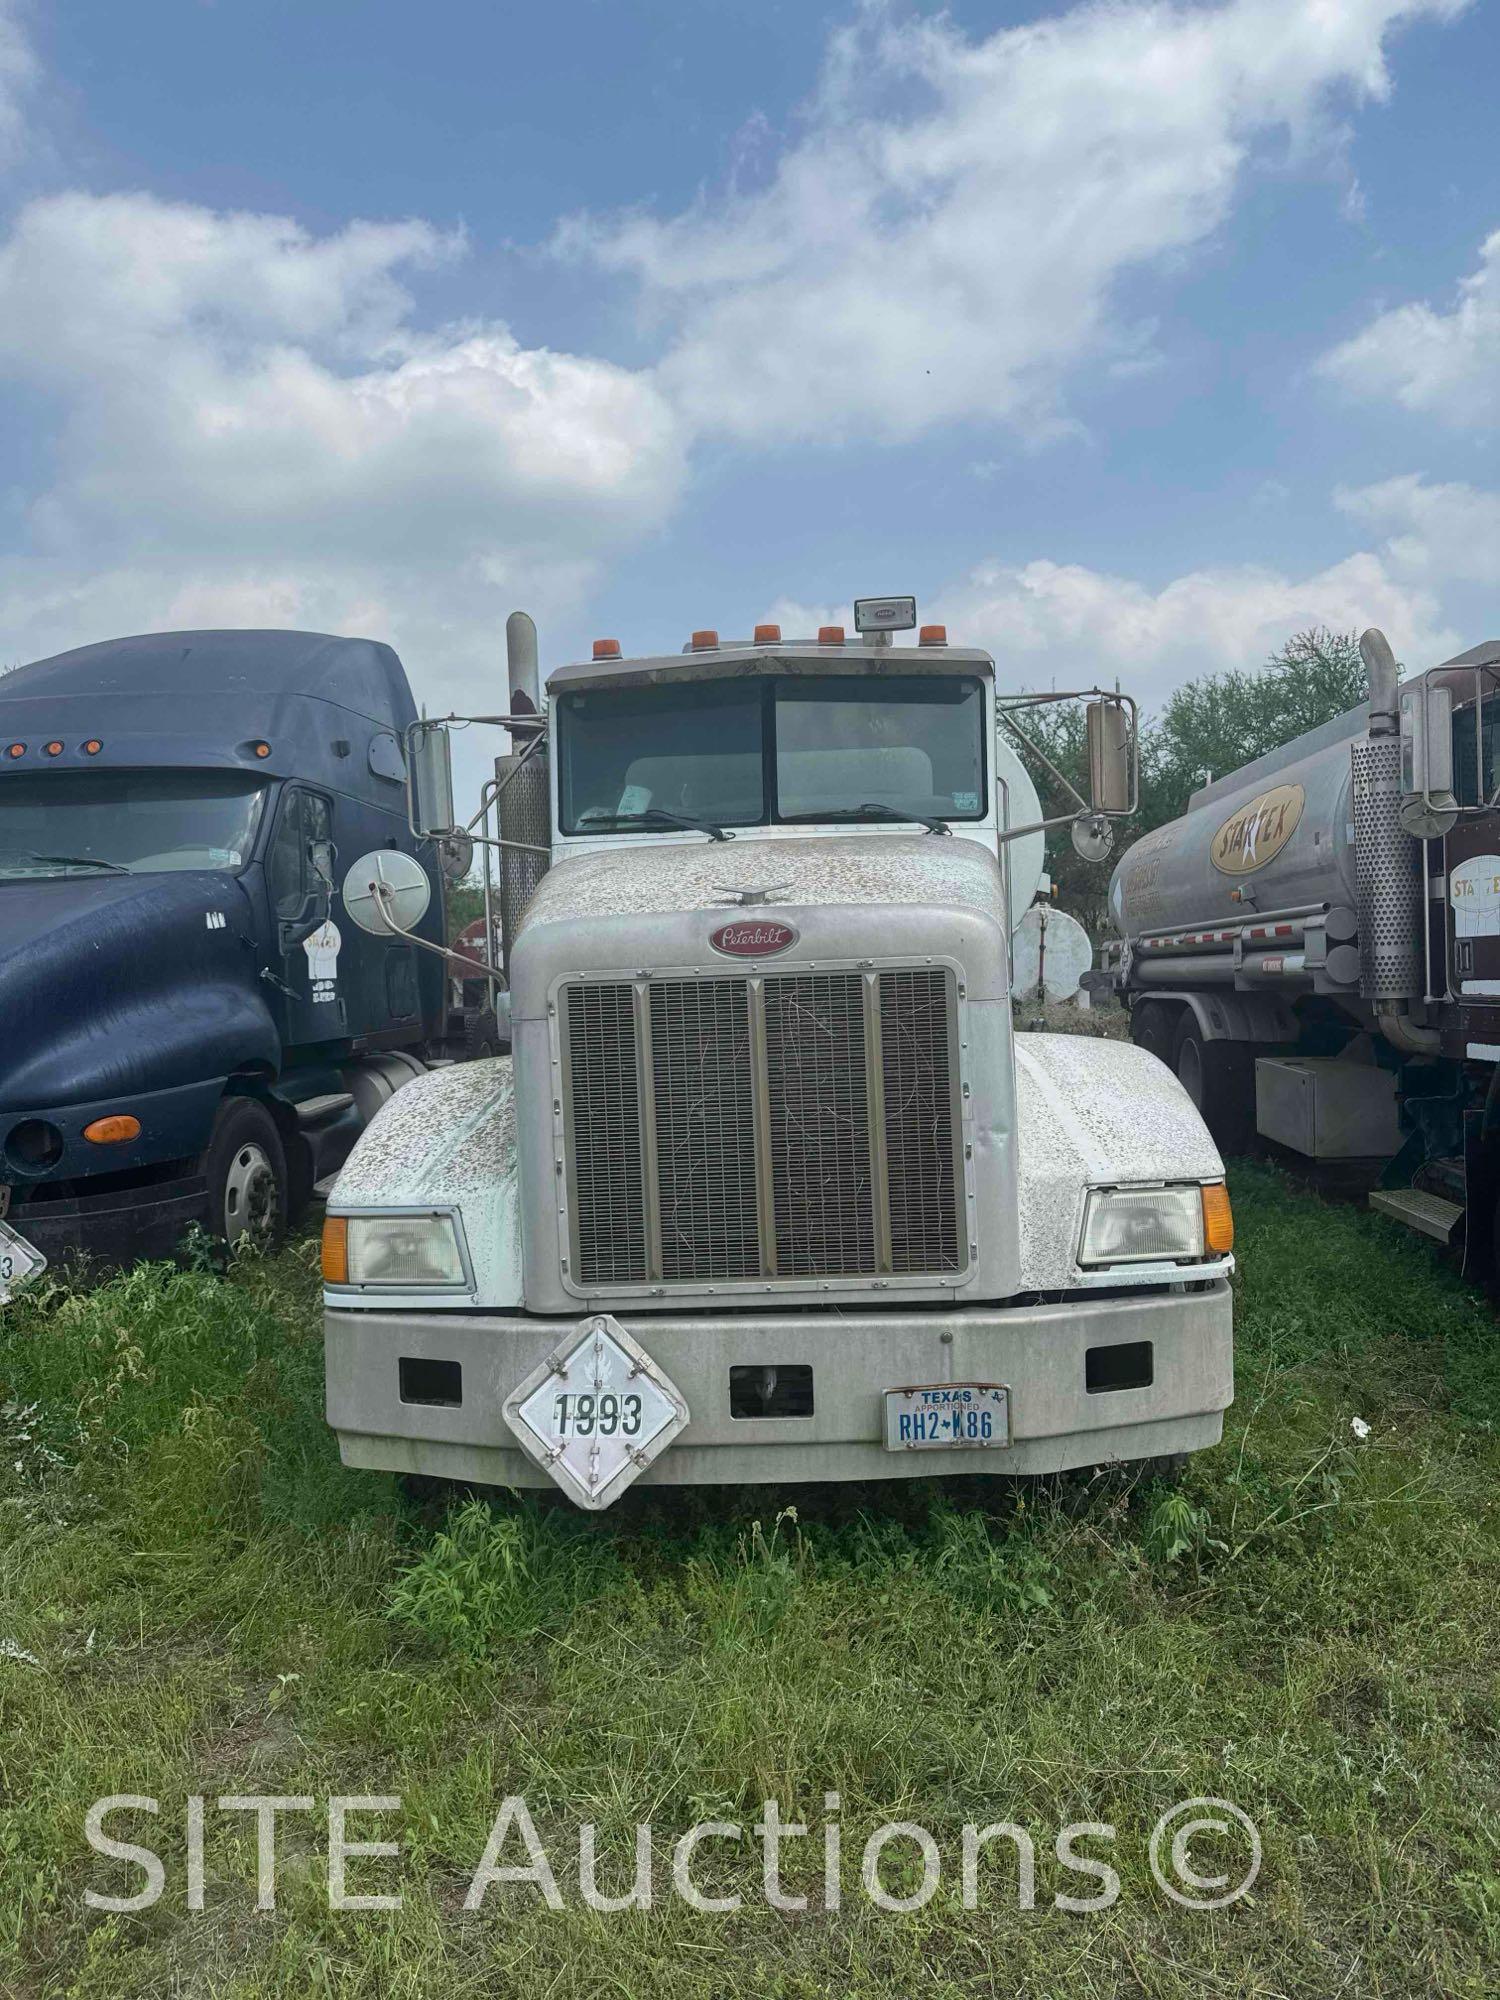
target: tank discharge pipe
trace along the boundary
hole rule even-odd
[[[1415,865],[1412,843],[1400,824],[1401,750],[1399,731],[1398,667],[1388,640],[1378,628],[1368,628],[1359,641],[1368,677],[1370,718],[1368,738],[1353,745],[1353,807],[1359,899],[1360,991],[1371,1002],[1376,1021],[1388,1041],[1404,1053],[1434,1055],[1441,1049],[1439,1032],[1411,1019],[1411,1003],[1426,985],[1418,938],[1426,927],[1425,885]]]

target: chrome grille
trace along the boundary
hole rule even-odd
[[[760,1271],[753,1094],[749,1047],[748,996],[742,980],[665,981],[649,989],[657,1182],[660,1219],[660,1273],[667,1280],[755,1277]]]
[[[771,978],[765,981],[765,1000],[771,1175],[773,1184],[777,1273],[782,1277],[875,1272],[875,1211],[868,1103],[863,978],[854,973]]]
[[[590,1281],[641,1281],[647,1277],[646,1225],[637,1060],[633,1020],[633,992],[629,983],[585,984],[569,990],[567,1016],[574,1229],[578,1269]]]
[[[951,979],[940,968],[573,983],[563,993],[564,1123],[573,1271],[584,1286],[647,1282],[676,1287],[755,1279],[792,1285],[821,1277],[946,1274],[963,1268],[955,1016]]]
[[[935,970],[902,970],[880,974],[880,1016],[891,1267],[896,1273],[955,1269],[959,1263],[954,1178],[952,1079],[945,975]]]

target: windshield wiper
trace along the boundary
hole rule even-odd
[[[97,857],[39,853],[25,850],[24,858],[46,864],[89,867],[115,872],[131,873],[128,868],[116,862]]]
[[[719,825],[692,816],[652,807],[636,813],[613,814],[595,810],[586,811],[580,818],[580,825],[613,828],[632,826],[665,826],[702,832],[715,841],[722,842],[736,837]]]
[[[930,834],[951,835],[951,828],[942,818],[875,802],[866,802],[854,807],[825,809],[789,815],[781,814],[784,823],[851,822],[876,820],[921,824]]]

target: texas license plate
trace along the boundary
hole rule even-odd
[[[0,1304],[8,1299],[16,1287],[45,1268],[46,1258],[6,1223],[0,1221]]]
[[[893,1451],[966,1447],[981,1448],[1005,1447],[1010,1442],[1009,1389],[997,1384],[949,1383],[896,1389],[885,1392],[885,1448]]]

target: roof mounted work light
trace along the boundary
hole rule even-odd
[[[854,607],[855,629],[862,634],[883,633],[913,629],[916,624],[916,599],[912,596],[900,597],[880,597],[855,600]]]

